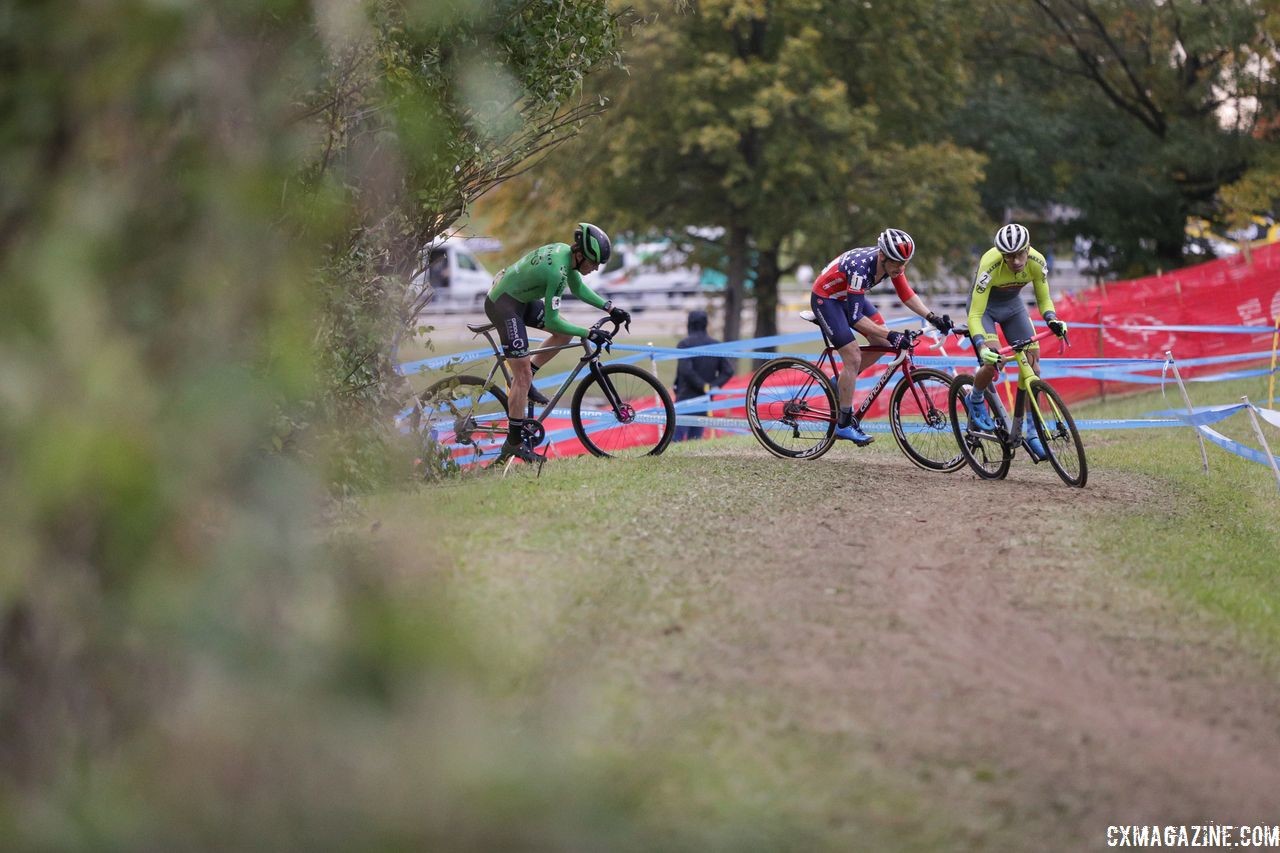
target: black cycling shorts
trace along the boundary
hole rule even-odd
[[[509,358],[520,358],[529,355],[528,326],[544,330],[545,308],[543,300],[539,299],[526,303],[522,303],[510,294],[503,294],[495,301],[486,296],[484,303],[485,312],[488,318],[496,327],[503,346],[503,354]]]

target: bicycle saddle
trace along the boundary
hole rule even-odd
[[[806,321],[817,324],[816,315],[810,310],[806,310],[799,311],[799,316]]]
[[[467,328],[474,333],[479,334],[495,328],[494,323],[487,323],[485,324],[467,324]]]

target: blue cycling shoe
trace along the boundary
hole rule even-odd
[[[874,439],[866,434],[855,423],[845,427],[840,427],[835,430],[835,436],[840,439],[852,441],[859,447],[869,445]]]
[[[1047,456],[1045,449],[1038,435],[1031,424],[1026,424],[1026,430],[1024,434],[1024,442],[1029,454],[1034,462],[1039,462],[1045,460]]]
[[[971,395],[967,395],[964,399],[967,412],[969,416],[972,428],[985,432],[993,432],[996,426],[989,412],[985,397],[980,397],[975,400]]]

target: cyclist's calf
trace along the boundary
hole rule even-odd
[[[863,360],[868,356],[872,356],[872,362],[879,356],[875,354],[864,354],[855,339],[837,350],[842,360],[844,368],[840,373],[837,383],[838,404],[842,409],[851,408],[857,377],[864,367]]]
[[[524,418],[526,410],[529,390],[532,384],[533,373],[530,355],[519,358],[508,359],[506,363],[512,374],[508,397],[508,416],[513,419]]]

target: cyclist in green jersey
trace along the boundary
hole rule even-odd
[[[587,338],[594,343],[605,343],[609,338],[602,330],[588,330],[568,322],[559,315],[561,296],[567,286],[572,294],[586,303],[609,313],[611,319],[619,323],[629,323],[630,313],[607,302],[587,286],[582,277],[608,262],[611,252],[610,240],[602,229],[582,221],[573,232],[573,244],[555,243],[539,247],[498,273],[484,303],[486,315],[497,328],[513,376],[508,396],[509,433],[501,451],[500,460],[512,455],[530,462],[534,451],[525,444],[523,431],[528,400],[545,404],[548,399],[531,386],[533,374],[556,354],[542,351],[567,344],[573,336]],[[541,350],[530,356],[527,330],[530,326],[550,332]]]
[[[1028,282],[1032,283],[1040,313],[1052,332],[1060,338],[1067,334],[1067,324],[1058,319],[1050,294],[1047,278],[1047,262],[1042,254],[1030,246],[1029,230],[1019,224],[1007,224],[997,231],[993,247],[980,259],[969,301],[968,325],[980,366],[976,373],[972,391],[965,403],[972,425],[981,431],[993,431],[995,426],[986,403],[985,392],[993,381],[999,360],[997,323],[1009,342],[1033,338],[1034,333],[1028,311],[1019,294]],[[1045,455],[1028,413],[1026,434],[1032,455],[1039,462]],[[1033,344],[1027,351],[1029,365],[1039,376],[1039,344]]]

